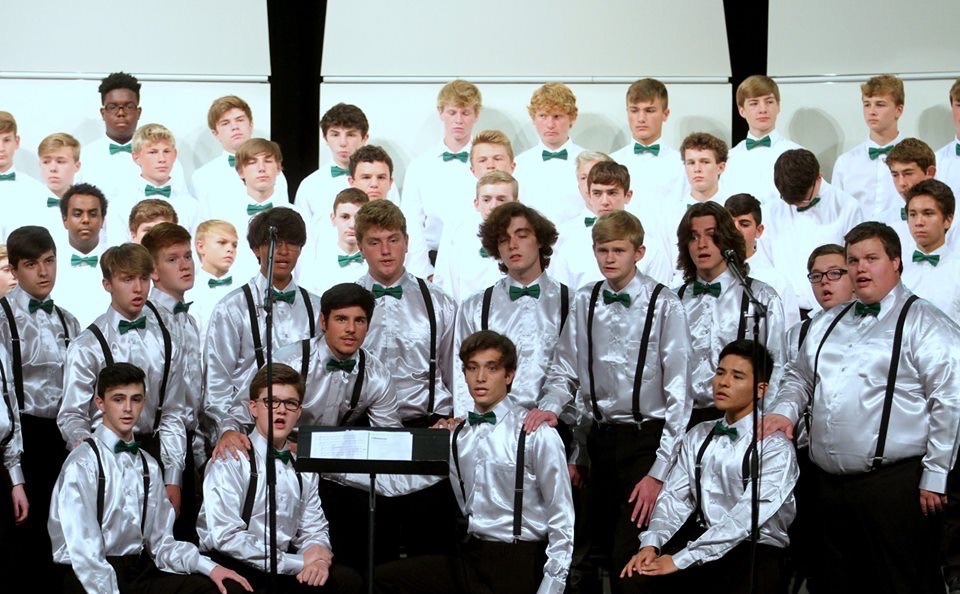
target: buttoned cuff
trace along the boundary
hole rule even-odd
[[[548,575],[544,575],[536,594],[561,594],[565,591],[566,583],[566,579],[559,579],[553,576]]]
[[[782,403],[776,402],[770,410],[767,410],[765,414],[778,414],[787,417],[795,426],[799,419],[799,414],[795,409],[795,407],[788,403]]]
[[[696,559],[694,557],[687,547],[683,549],[671,557],[678,570],[682,570],[700,562]]]
[[[638,551],[646,547],[654,547],[659,552],[663,543],[657,537],[657,533],[649,530],[647,530],[641,534],[639,548],[638,546]]]
[[[218,564],[205,555],[199,555],[197,565],[196,572],[209,577]]]
[[[947,481],[947,474],[942,472],[925,469],[922,472],[919,487],[920,489],[930,491],[941,495],[946,493]]]
[[[13,487],[19,484],[24,484],[25,480],[21,465],[18,462],[16,465],[8,469],[7,469],[10,480]]]
[[[670,467],[668,463],[657,458],[647,475],[662,482],[664,482]]]
[[[180,486],[182,483],[183,468],[167,466],[165,467],[163,472],[165,485],[169,485]]]
[[[297,575],[304,569],[304,558],[302,554],[285,553],[280,556],[278,563],[278,572],[285,575]]]
[[[559,419],[564,409],[564,405],[560,403],[554,398],[542,398],[537,404],[537,408],[543,411],[553,413]]]

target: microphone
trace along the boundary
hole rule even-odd
[[[737,255],[735,251],[731,249],[727,249],[722,252],[723,257],[727,262],[731,262],[735,264],[737,263]]]
[[[269,226],[268,230],[270,237],[276,237],[278,233],[277,227],[273,225]]]

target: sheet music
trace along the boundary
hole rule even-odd
[[[359,430],[352,431],[331,432],[319,431],[312,434],[310,457],[322,459],[413,461],[413,435],[405,432],[383,432]]]

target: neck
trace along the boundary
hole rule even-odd
[[[274,274],[272,281],[272,287],[276,289],[281,291],[287,288],[287,286],[291,283],[292,279],[292,275],[279,276]],[[261,274],[265,279],[268,278],[267,275],[266,265],[261,269]]]
[[[125,431],[121,431],[109,425],[105,424],[103,425],[109,429],[121,440],[128,443],[134,441],[134,433],[132,429]]]
[[[52,188],[48,186],[47,188],[53,195],[59,199],[63,199],[62,198],[69,186],[65,187],[59,191]],[[72,181],[71,184],[72,186]]]
[[[4,167],[0,166],[0,174],[5,174],[10,171],[13,167],[13,164],[12,159],[10,163]]]
[[[550,143],[544,140],[543,143],[546,147],[552,151],[556,151],[566,144],[569,140],[569,136],[568,136],[554,143]]]
[[[727,265],[724,261],[723,263],[715,268],[707,270],[708,269],[698,269],[697,274],[700,278],[709,283],[713,282],[718,277],[727,270]]]
[[[137,319],[141,316],[142,308],[133,309],[131,308],[124,308],[115,302],[111,302],[111,307],[123,318],[128,321],[133,321]]]
[[[262,191],[259,191],[252,187],[247,186],[247,193],[255,202],[262,203],[271,198],[274,192],[274,187],[271,187]]]
[[[394,285],[402,278],[405,273],[405,268],[401,267],[392,277],[387,277],[376,272],[371,268],[369,272],[372,279],[378,283],[385,287],[390,287]]]
[[[342,251],[348,255],[354,254],[358,249],[357,244],[355,240],[351,241],[344,238],[338,238],[338,246]]]
[[[484,405],[475,401],[475,408],[476,412],[481,413],[485,413],[491,411],[505,399],[506,395],[505,393],[503,396],[494,402]]]
[[[444,136],[443,142],[446,147],[452,152],[459,152],[466,146],[469,141],[467,140],[459,141],[449,136]]]
[[[169,175],[164,178],[151,177],[145,174],[141,176],[141,177],[150,184],[156,187],[161,187],[167,185],[171,179]]]
[[[524,271],[510,271],[509,274],[512,279],[525,286],[530,284],[541,276],[543,272],[539,265],[536,265]]]
[[[768,130],[763,130],[755,128],[749,128],[749,134],[755,138],[760,139],[772,133],[775,128],[766,129]]]
[[[284,450],[287,443],[287,437],[288,433],[284,433],[280,436],[275,429],[274,434],[273,449],[280,451]],[[263,433],[257,425],[256,430],[266,441],[267,435]]]
[[[52,291],[52,286],[50,291],[42,294],[35,294],[31,292],[24,289],[22,285],[19,286],[29,297],[37,300],[38,301],[43,301],[48,298]]]
[[[705,202],[709,200],[718,193],[719,185],[716,185],[703,191],[699,191],[694,188],[691,188],[690,196],[699,202]]]
[[[172,290],[161,285],[155,282],[154,287],[160,292],[168,295],[180,302],[184,301],[185,292]]]
[[[917,245],[918,249],[926,254],[929,254],[938,249],[942,247],[945,243],[945,238],[941,237],[939,241],[925,245]]]
[[[655,139],[649,139],[645,141],[634,137],[635,142],[645,146],[650,146],[657,143],[661,137],[659,134]]]
[[[128,135],[120,136],[111,134],[109,131],[105,133],[109,139],[118,144],[124,145],[130,142],[132,138],[132,133]]]
[[[753,405],[751,404],[741,409],[734,411],[727,411],[724,416],[725,423],[729,426],[732,425],[753,412]]]
[[[330,344],[329,339],[326,342],[327,347],[331,354],[334,358],[341,361],[352,358],[356,353],[359,347],[355,350],[349,352],[341,351],[335,348]]]
[[[638,272],[635,266],[626,276],[616,279],[607,279],[608,284],[614,292],[618,292],[625,288],[633,279]]]
[[[746,255],[745,259],[750,260],[756,252],[756,243],[751,243],[746,245]]]
[[[875,131],[871,130],[869,134],[869,138],[878,145],[885,146],[889,144],[896,139],[899,134],[898,128],[894,127],[890,129],[882,131]]]
[[[225,275],[229,272],[229,267],[219,267],[215,266],[211,263],[206,261],[201,261],[201,269],[211,275],[219,279]]]
[[[93,235],[91,239],[84,241],[78,239],[71,236],[68,239],[69,244],[76,250],[84,255],[88,254],[96,248],[99,242],[99,233]]]

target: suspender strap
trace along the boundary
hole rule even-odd
[[[154,314],[161,332],[163,341],[164,353],[163,375],[161,381],[158,405],[154,420],[154,425],[153,429],[154,433],[158,432],[161,415],[166,394],[172,357],[172,341],[171,336],[156,307],[151,301],[147,300],[145,304]]]
[[[24,410],[24,397],[21,343],[15,319],[7,297],[0,298],[0,304],[8,320],[10,331],[12,346],[12,359],[14,387],[17,402],[20,410]]]
[[[316,321],[313,307],[308,291],[302,287],[299,288],[308,316],[310,331],[310,337],[312,338],[316,336]]]
[[[358,351],[359,355],[357,378],[355,381],[348,410],[338,425],[345,427],[354,415],[358,405],[364,381],[365,373],[365,352],[361,349]]]
[[[635,420],[638,424],[642,422],[642,416],[640,412],[640,396],[643,372],[648,349],[648,345],[651,333],[656,303],[658,296],[665,287],[663,284],[658,283],[653,292],[648,307],[644,327],[642,334],[639,351],[637,367],[635,372],[632,399],[632,413]]]
[[[301,353],[301,366],[300,373],[303,380],[305,382],[309,371],[310,357],[310,345],[311,339],[303,339],[301,342],[302,355]]]
[[[561,334],[568,316],[569,310],[569,288],[564,284],[560,282],[560,322],[558,330],[558,334]]]
[[[811,322],[811,318],[806,318],[801,324],[799,332],[798,343],[798,351],[802,346],[808,333]]]
[[[437,320],[432,298],[426,283],[423,279],[417,277],[417,281],[421,292],[428,315],[430,327],[430,344],[428,398],[427,415],[431,415],[434,413],[435,399],[435,388],[437,360]]]
[[[247,304],[248,312],[250,320],[251,332],[258,369],[263,367],[265,363],[262,340],[260,333],[258,319],[257,307],[255,303],[252,291],[249,284],[244,284],[242,288]]]
[[[0,381],[2,381],[2,386],[0,390],[0,397],[2,397],[7,410],[8,418],[10,422],[10,432],[0,442],[0,449],[4,448],[11,441],[16,429],[16,425],[18,421],[17,417],[14,415],[12,406],[9,400],[7,377],[2,363],[0,363]]]
[[[521,426],[518,439],[518,446],[516,458],[514,501],[513,536],[513,540],[515,543],[520,540],[521,532],[525,466],[525,446],[526,432],[523,426]]]
[[[688,287],[689,283],[685,283],[679,288],[677,293],[679,298],[682,299],[686,289]]]
[[[596,307],[596,303],[603,281],[599,281],[594,285],[589,303],[587,318],[588,363],[588,370],[589,392],[594,420],[600,422],[600,413],[595,392],[593,365],[593,338],[592,333],[594,316]]]
[[[249,527],[250,520],[254,503],[258,482],[258,473],[255,454],[252,445],[248,450],[248,458],[250,462],[250,475],[241,513],[241,518],[245,527]]]
[[[97,520],[102,530],[104,506],[105,492],[105,477],[100,452],[92,437],[89,437],[84,440],[92,449],[96,457],[98,468],[97,501]]]
[[[452,438],[452,451],[455,468],[459,482],[460,489],[464,500],[464,505],[466,504],[467,496],[466,497],[465,487],[461,472],[459,458],[458,439],[459,435],[466,424],[466,420],[462,420],[457,426],[454,431]]]
[[[484,292],[482,300],[481,317],[481,330],[488,330],[488,324],[490,307],[492,296],[493,288],[492,286],[487,288]]]
[[[878,468],[882,463],[892,407],[903,337],[903,332],[907,314],[910,308],[919,297],[912,294],[907,300],[900,313],[897,323],[894,337],[892,354],[888,374],[885,397],[880,426],[876,451],[872,465],[873,470]]]
[[[100,345],[106,365],[113,365],[114,361],[112,353],[106,340],[100,328],[93,323],[92,323],[86,328],[92,332]]]
[[[150,487],[149,468],[144,453],[140,449],[139,454],[142,462],[143,476],[143,499],[141,519],[141,533],[145,538],[145,522],[148,506],[148,502],[150,491]]]
[[[70,341],[69,328],[67,324],[65,316],[62,309],[58,306],[54,306],[54,309],[60,321],[63,328],[64,334],[64,339],[65,347],[69,347]]]
[[[743,289],[742,294],[740,308],[740,315],[737,336],[737,340],[743,340],[746,332],[746,316],[750,303],[747,291]],[[746,277],[745,282],[748,288],[752,288],[753,277]]]
[[[820,353],[828,337],[832,332],[843,316],[854,306],[855,302],[850,302],[834,319],[830,324],[824,334],[819,344],[815,354],[814,363],[814,378],[813,390],[815,393],[816,385],[818,378],[818,366]],[[808,434],[810,433],[810,407],[808,406],[803,413],[807,420],[806,422]]]
[[[695,478],[696,500],[697,509],[696,510],[696,520],[701,527],[705,526],[705,519],[702,506],[702,459],[708,446],[712,440],[714,436],[713,430],[711,428],[698,451],[695,462]]]

